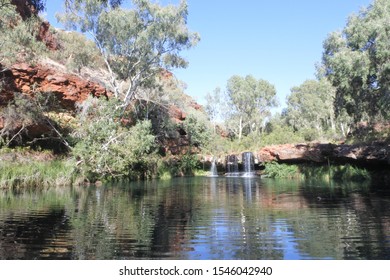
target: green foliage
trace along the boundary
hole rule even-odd
[[[307,180],[336,180],[346,182],[351,181],[358,182],[368,180],[372,179],[371,178],[370,172],[363,168],[361,168],[347,164],[343,165],[312,165],[304,164],[296,165],[280,164],[275,162],[265,163],[266,169],[265,167],[264,173],[267,177],[276,178],[303,178]]]
[[[47,187],[71,185],[75,179],[73,171],[74,162],[70,160],[60,160],[56,161],[34,162],[16,163],[10,162],[0,163],[0,188],[5,188],[9,189],[16,188],[40,188]]]
[[[169,5],[164,7],[146,0],[132,0],[132,9],[123,9],[118,6],[120,2],[115,1],[114,6],[112,1],[90,0],[86,1],[66,1],[66,13],[58,17],[68,28],[80,30],[91,35],[100,51],[111,76],[111,83],[116,97],[127,105],[133,100],[139,87],[146,87],[154,82],[156,75],[160,73],[161,69],[180,68],[185,67],[188,63],[178,54],[183,50],[187,49],[195,45],[199,39],[198,35],[189,31],[186,25],[187,17],[187,5],[184,0],[177,6]],[[125,87],[119,85],[119,80],[128,80]]]
[[[291,94],[287,100],[287,108],[285,113],[287,121],[295,130],[303,130],[306,135],[305,138],[309,141],[313,140],[324,134],[324,132],[331,129],[335,132],[336,127],[333,106],[333,102],[335,94],[335,90],[327,80],[322,79],[318,81],[314,80],[308,80],[298,87],[293,87],[291,90]],[[310,140],[306,138],[312,138]]]
[[[363,121],[374,122],[389,117],[390,102],[388,91],[390,84],[389,76],[390,72],[390,60],[389,44],[390,34],[389,30],[390,10],[390,3],[386,0],[376,0],[367,8],[362,10],[356,15],[350,17],[346,26],[341,32],[335,32],[329,35],[324,44],[324,48],[323,63],[326,76],[336,88],[335,109],[337,115],[345,113],[352,117],[354,124]]]
[[[243,135],[255,132],[260,132],[266,117],[270,116],[270,108],[276,106],[276,91],[274,86],[267,81],[261,79],[257,80],[252,76],[249,75],[245,77],[233,76],[228,80],[226,89],[227,95],[227,101],[229,109],[225,112],[228,114],[226,123],[230,130],[241,140]]]
[[[261,146],[274,145],[292,143],[301,143],[305,141],[304,136],[303,137],[300,133],[294,132],[294,131],[291,127],[287,126],[278,126],[272,129],[272,131],[268,133],[264,133],[260,139],[261,145]]]
[[[88,39],[83,35],[77,32],[67,32],[60,31],[56,34],[60,45],[60,49],[50,54],[55,60],[60,62],[66,65],[69,70],[74,71],[80,72],[83,67],[95,68],[104,67],[104,63],[101,58],[100,53],[96,46],[94,42]]]
[[[274,162],[270,162],[265,164],[265,168],[264,173],[267,177],[274,178],[301,178],[302,176],[297,165],[281,164]]]
[[[207,120],[205,114],[196,110],[191,110],[188,114],[182,125],[188,136],[190,146],[203,147],[206,145],[210,138],[211,134],[211,130]]]
[[[14,93],[14,99],[2,110],[1,115],[4,121],[3,128],[0,135],[2,138],[6,137],[10,137],[19,127],[23,128],[23,129],[29,125],[41,123],[43,116],[38,107],[32,99],[20,93]]]
[[[7,66],[17,62],[27,62],[31,63],[37,60],[46,50],[45,44],[37,40],[37,33],[39,30],[39,20],[34,16],[23,21],[20,15],[15,10],[15,5],[5,5],[0,10],[0,63],[1,63]]]
[[[157,157],[156,152],[155,137],[151,132],[151,125],[150,121],[142,121],[131,127],[125,125],[122,117],[123,109],[118,105],[118,100],[112,99],[108,101],[94,98],[90,98],[85,103],[79,115],[80,121],[82,125],[74,134],[74,140],[77,144],[72,151],[73,156],[78,159],[78,166],[80,174],[90,180],[113,178],[112,179],[120,178],[124,179],[149,178],[153,176],[157,173]]]
[[[3,120],[3,127],[0,131],[0,137],[2,140],[0,146],[7,146],[24,145],[39,148],[46,143],[46,148],[50,148],[57,151],[63,151],[71,148],[65,138],[66,134],[69,133],[69,128],[66,123],[63,126],[59,125],[60,117],[60,110],[58,101],[55,95],[48,92],[44,93],[38,92],[34,92],[34,98],[15,91],[13,100],[10,101],[7,106],[0,111],[0,116]],[[39,135],[31,134],[28,127],[43,127],[45,132]]]
[[[182,173],[184,175],[194,175],[195,170],[198,169],[199,169],[199,160],[196,155],[187,154],[183,156],[182,156],[180,160],[179,169],[181,174]]]
[[[348,181],[360,181],[369,180],[371,177],[370,173],[365,169],[356,167],[348,164],[341,166],[336,166],[332,167],[331,172],[333,179],[337,180]]]

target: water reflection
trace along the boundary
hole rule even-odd
[[[211,178],[183,178],[170,181],[159,181],[136,183],[125,185],[97,187],[64,188],[16,193],[0,191],[0,259],[390,259],[390,197],[388,191],[374,192],[370,186],[360,185],[296,181],[280,181],[268,179],[215,177]]]

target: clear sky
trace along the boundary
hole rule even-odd
[[[182,54],[189,62],[189,68],[173,71],[178,78],[187,84],[186,93],[203,105],[206,92],[211,92],[217,87],[225,88],[226,82],[232,75],[250,75],[267,80],[276,87],[280,108],[285,106],[286,96],[290,94],[290,88],[302,84],[305,80],[314,78],[316,63],[321,61],[323,48],[322,43],[330,32],[343,29],[346,24],[349,14],[356,13],[363,7],[367,7],[373,1],[369,0],[217,0],[187,0],[189,7],[188,23],[190,30],[200,33],[201,40],[196,47]],[[47,3],[47,19],[55,26],[59,26],[54,16],[56,12],[62,11],[62,1],[49,1]],[[161,4],[172,3],[178,3],[179,0],[159,0]]]

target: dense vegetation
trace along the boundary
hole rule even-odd
[[[148,0],[132,0],[129,8],[124,8],[122,1],[87,0],[64,0],[64,13],[57,16],[69,31],[51,30],[60,44],[57,50],[49,50],[37,35],[41,21],[37,12],[44,10],[45,1],[27,1],[36,11],[24,19],[7,0],[0,0],[0,63],[2,71],[16,62],[39,63],[45,58],[49,58],[67,67],[68,71],[79,74],[92,69],[102,69],[106,75],[101,81],[114,95],[109,99],[88,98],[72,115],[57,106],[55,98],[48,93],[34,92],[34,99],[16,92],[12,101],[0,110],[1,117],[5,120],[1,135],[0,145],[4,147],[26,146],[34,149],[52,147],[72,164],[73,175],[66,174],[67,181],[72,181],[76,175],[89,180],[150,178],[159,176],[192,174],[198,163],[195,153],[220,154],[258,149],[262,145],[321,140],[333,141],[349,139],[387,141],[389,108],[390,65],[389,38],[390,3],[385,0],[375,0],[369,7],[350,17],[346,26],[341,32],[331,33],[325,41],[322,62],[317,68],[317,78],[292,88],[286,106],[281,114],[270,114],[278,104],[275,87],[267,81],[250,75],[243,77],[235,75],[227,81],[225,89],[217,88],[206,96],[205,111],[195,109],[185,102],[183,84],[171,78],[165,78],[164,73],[176,68],[185,68],[188,62],[179,54],[184,50],[194,47],[199,40],[199,35],[187,29],[188,6],[184,0],[177,5],[163,6]],[[43,123],[52,128],[52,133],[39,139],[26,139],[29,125]],[[186,149],[174,158],[167,155],[164,147],[170,140],[179,141],[180,135],[185,135]],[[169,117],[169,108],[173,105],[185,112],[187,119],[177,124]],[[384,127],[379,133],[373,129],[379,123]],[[64,122],[62,116],[66,113],[71,121]],[[360,130],[364,128],[364,139],[360,139]],[[280,172],[274,166],[270,165],[274,173]],[[32,175],[41,171],[29,171]],[[286,173],[296,172],[293,168]]]

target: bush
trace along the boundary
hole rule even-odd
[[[5,5],[0,11],[0,63],[1,63],[7,66],[17,62],[27,62],[31,63],[37,60],[42,54],[46,52],[46,46],[41,42],[37,40],[37,33],[40,23],[38,18],[32,17],[23,21],[20,15],[15,10],[15,6],[11,5]]]
[[[66,65],[69,70],[78,72],[79,74],[83,67],[88,67],[92,68],[103,67],[104,62],[101,57],[101,55],[94,42],[88,39],[83,35],[77,32],[69,32],[61,31],[57,33],[60,46],[60,49],[50,54],[53,59],[61,63]]]
[[[72,152],[73,156],[78,160],[78,172],[87,179],[94,181],[100,179],[130,179],[149,178],[157,175],[157,163],[158,159],[155,138],[151,131],[151,124],[149,120],[141,121],[133,126],[127,126],[121,116],[123,111],[117,100],[112,99],[108,101],[103,99],[89,98],[85,103],[83,109],[79,115],[80,126],[73,135],[76,144]]]
[[[203,147],[207,144],[211,137],[212,131],[210,124],[206,117],[203,113],[196,110],[189,110],[188,115],[184,121],[182,125],[185,132],[187,133],[190,146]]]
[[[294,143],[299,143],[304,141],[305,139],[300,134],[293,131],[292,127],[286,126],[277,126],[273,128],[271,132],[267,133],[264,134],[261,139],[261,144],[262,146],[271,145],[281,144]]]
[[[333,175],[333,179],[338,180],[347,181],[345,180],[354,181],[360,181],[369,180],[371,177],[370,173],[365,169],[360,168],[347,164],[346,165],[340,166],[335,166],[331,168],[331,171]]]
[[[274,178],[298,178],[302,177],[302,175],[299,170],[299,167],[296,165],[280,164],[275,162],[265,163],[265,169],[264,173],[267,177]]]
[[[38,148],[44,146],[47,148],[49,147],[58,152],[66,150],[70,148],[63,135],[66,135],[71,128],[68,123],[60,120],[64,115],[59,112],[58,101],[54,94],[48,93],[35,92],[33,98],[24,94],[15,92],[13,100],[10,101],[7,106],[0,111],[0,117],[3,118],[3,127],[0,131],[0,146],[30,146]],[[39,134],[32,134],[28,129],[33,126],[45,128],[45,133]]]

